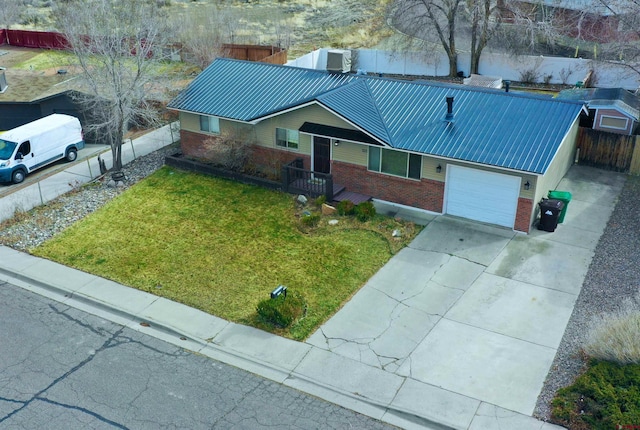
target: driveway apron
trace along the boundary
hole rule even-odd
[[[552,233],[534,230],[527,236],[508,230],[444,216],[427,219],[428,224],[410,245],[392,258],[343,308],[308,339],[307,343],[405,378],[406,383],[397,395],[397,402],[406,401],[408,391],[428,394],[412,402],[426,402],[436,390],[441,395],[456,396],[463,408],[472,405],[511,411],[530,416],[571,314],[599,238],[603,232],[625,180],[625,175],[574,165],[556,189],[573,193],[564,222]]]

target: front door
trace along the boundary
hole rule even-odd
[[[331,143],[329,138],[314,136],[313,141],[313,171],[315,172],[329,174],[330,172],[330,159]]]

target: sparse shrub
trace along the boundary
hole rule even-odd
[[[553,75],[551,74],[547,74],[549,75],[544,75],[543,80],[543,82],[547,85],[549,85],[552,79],[553,79]]]
[[[540,75],[540,73],[534,68],[529,68],[531,69],[527,69],[520,72],[520,81],[526,83],[534,83],[539,79]]]
[[[640,364],[640,311],[634,301],[626,300],[618,311],[601,316],[592,322],[588,336],[583,349],[586,354],[595,359],[609,361],[623,365],[628,364]]]
[[[303,215],[301,219],[302,224],[308,227],[314,227],[318,225],[321,217],[319,213],[313,213],[308,215]]]
[[[306,304],[302,296],[289,292],[287,296],[282,295],[273,299],[269,298],[262,301],[258,304],[256,311],[260,320],[265,323],[280,328],[284,328],[288,327],[297,320],[304,316],[306,312]]]
[[[371,201],[367,201],[359,204],[355,207],[355,213],[356,217],[359,221],[363,222],[367,221],[372,218],[376,215],[376,211],[375,207]]]
[[[571,75],[573,74],[574,70],[570,67],[566,68],[562,68],[559,72],[560,79],[561,79],[563,84],[567,84]]]
[[[336,208],[339,215],[344,216],[353,215],[355,211],[355,206],[353,202],[349,200],[344,200],[337,203]]]
[[[539,71],[543,61],[541,58],[536,58],[533,63],[529,68],[520,71],[520,81],[524,83],[534,83],[539,81],[541,75]]]
[[[326,203],[326,195],[321,195],[315,199],[315,205],[319,207]]]
[[[209,138],[203,142],[206,152],[206,157],[214,162],[227,169],[234,171],[241,171],[245,166],[250,158],[253,146],[250,142],[240,137],[228,133],[224,133],[219,136]]]

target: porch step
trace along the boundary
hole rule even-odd
[[[343,186],[341,193],[334,194],[333,200],[336,202],[344,201],[345,200],[349,200],[356,205],[360,203],[368,201],[373,198],[370,196],[345,190]]]

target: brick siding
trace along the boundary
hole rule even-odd
[[[281,166],[290,162],[297,158],[302,158],[304,162],[304,169],[310,169],[310,156],[291,151],[275,149],[258,146],[254,146],[248,163],[250,167],[254,167],[259,171],[266,173],[270,176],[279,177]],[[211,155],[204,144],[207,139],[216,137],[195,132],[180,130],[182,154],[188,157],[204,160],[209,160],[213,161]]]
[[[184,156],[202,159],[207,158],[207,151],[203,143],[207,139],[212,136],[210,136],[183,130],[180,131],[181,147],[181,151]]]
[[[340,162],[332,161],[332,170],[334,183],[344,185],[347,190],[369,195],[375,198],[435,212],[442,212],[444,195],[444,183],[427,179],[417,180],[407,179],[368,171],[366,167]]]
[[[519,198],[518,203],[515,223],[514,230],[521,231],[527,233],[530,231],[532,211],[534,207],[532,199]]]

